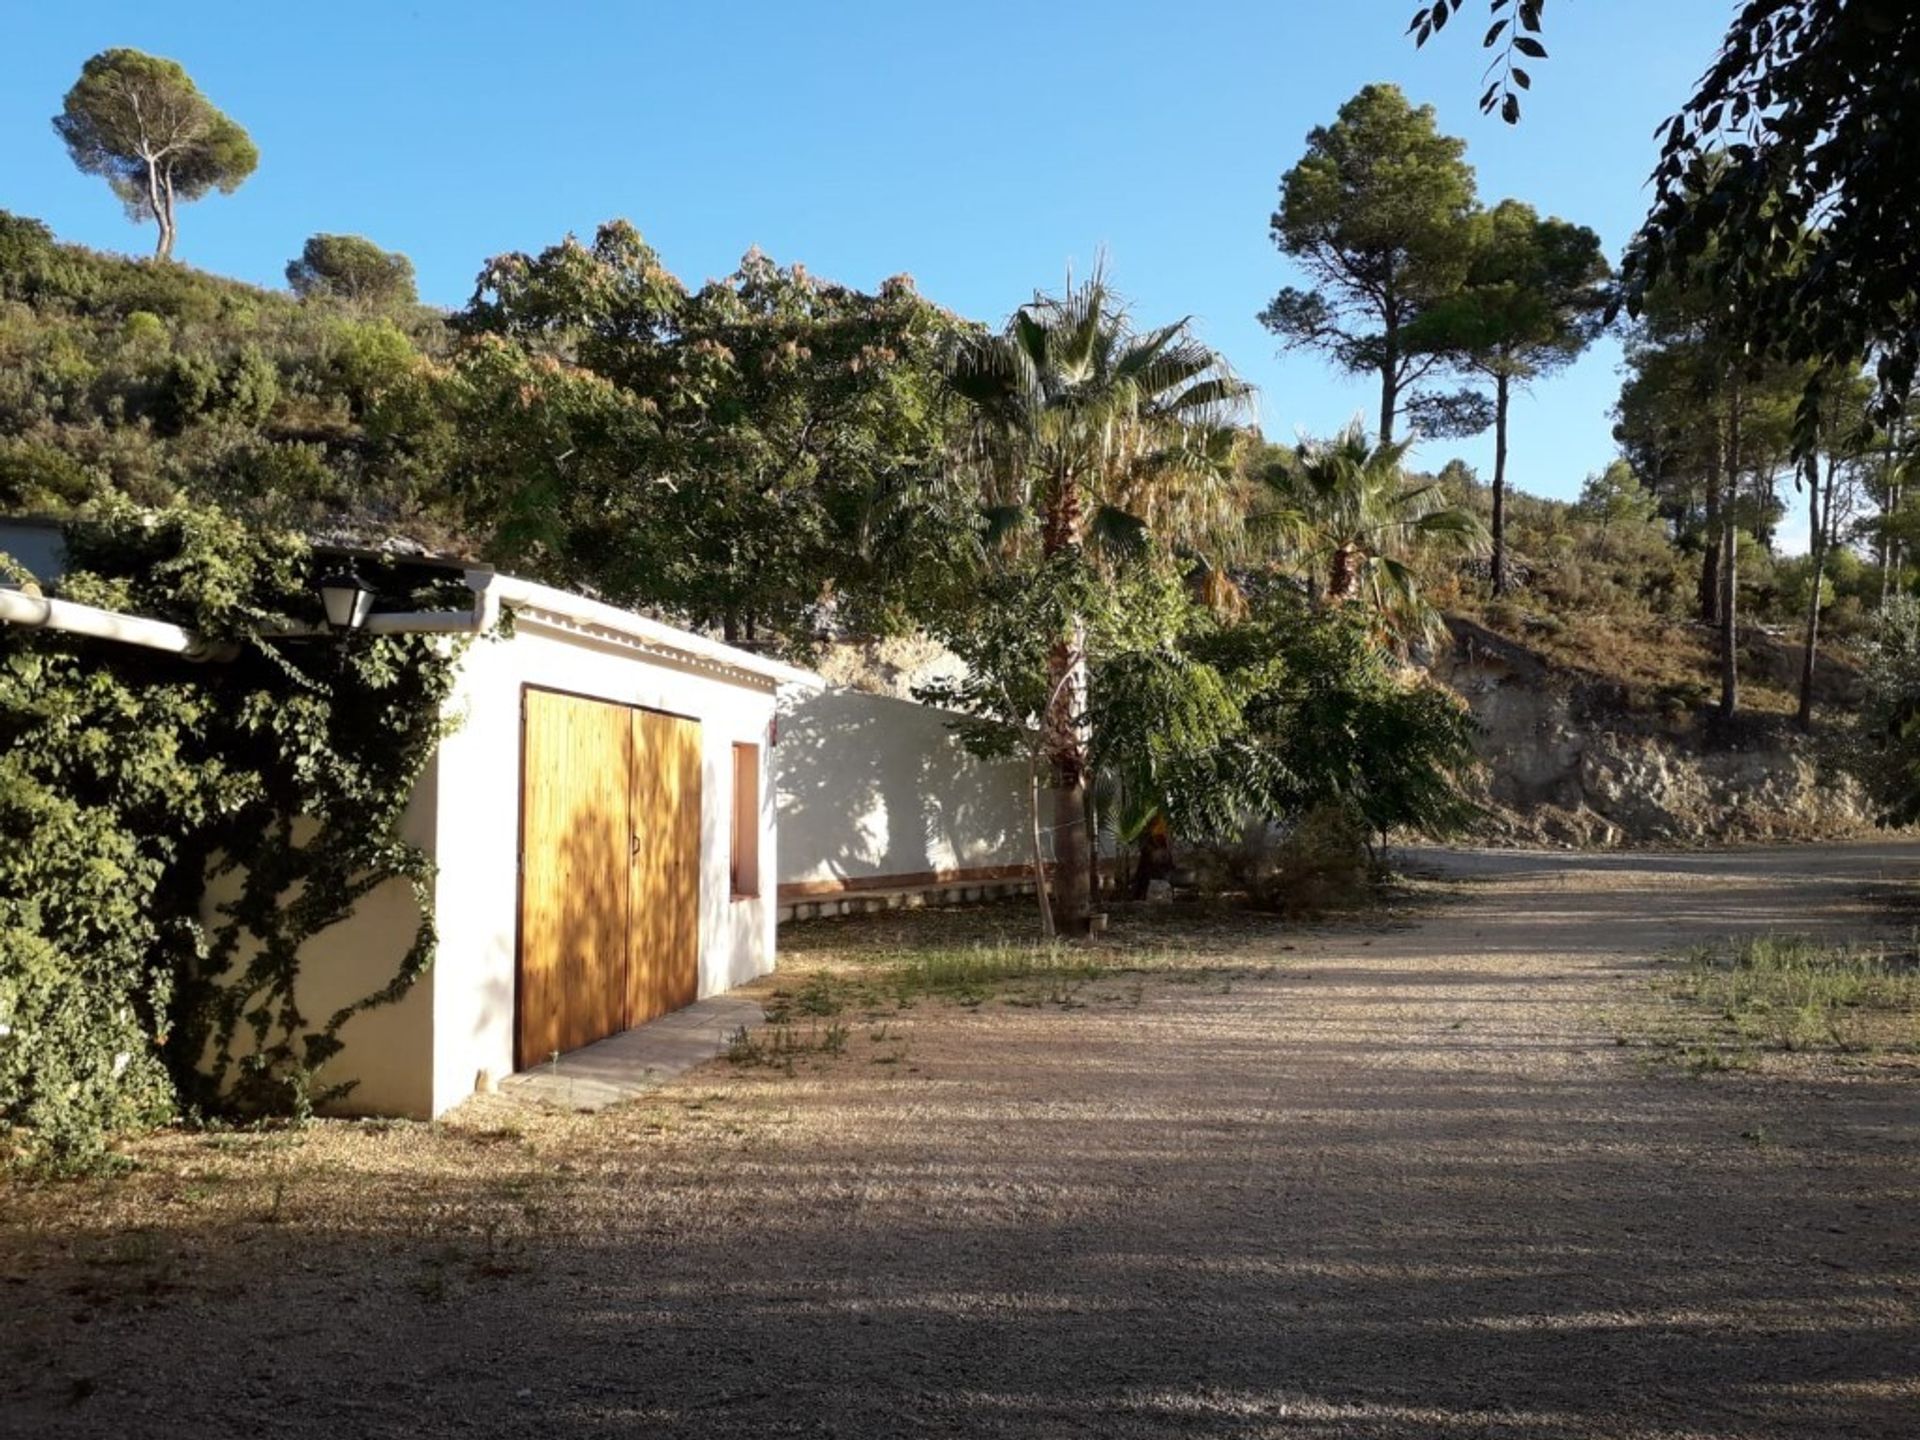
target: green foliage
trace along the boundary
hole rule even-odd
[[[1669,988],[1702,1016],[1714,1017],[1713,1034],[1691,1045],[1692,1053],[1718,1057],[1718,1043],[1731,1041],[1739,1058],[1758,1048],[1797,1052],[1920,1051],[1920,970],[1913,955],[1876,947],[1826,943],[1801,935],[1765,935],[1740,942],[1698,947],[1687,956],[1685,967]]]
[[[406,255],[387,251],[361,236],[317,234],[306,240],[301,256],[287,264],[286,275],[290,286],[303,300],[334,299],[357,306],[384,307],[418,303],[413,264]]]
[[[259,153],[245,130],[207,101],[179,63],[122,47],[99,52],[85,63],[80,77],[65,96],[62,113],[52,121],[78,168],[103,177],[135,221],[154,220],[159,232],[156,254],[170,256],[176,233],[176,202],[197,200],[215,188],[231,194],[258,166]]]
[[[1371,835],[1398,827],[1445,835],[1473,817],[1462,783],[1474,764],[1472,721],[1455,697],[1397,665],[1359,613],[1311,609],[1283,591],[1238,622],[1227,623],[1194,603],[1169,562],[1152,554],[1109,577],[1064,556],[988,576],[978,608],[952,618],[940,636],[968,664],[965,678],[925,687],[921,697],[971,716],[955,728],[972,751],[989,756],[1011,755],[1036,744],[1049,687],[1049,626],[1068,613],[1083,616],[1092,660],[1083,724],[1104,821],[1121,843],[1132,843],[1157,813],[1184,839],[1231,837],[1252,816],[1289,824],[1316,807],[1333,807]]]
[[[1865,672],[1865,700],[1845,753],[1848,766],[1861,780],[1889,823],[1911,824],[1920,819],[1920,601],[1901,595],[1888,603],[1880,615]]]
[[[1222,357],[1199,341],[1186,321],[1146,331],[1138,330],[1122,300],[1098,273],[1057,297],[1045,296],[1015,312],[1000,334],[962,336],[948,368],[948,384],[967,406],[972,431],[963,457],[996,541],[1034,533],[1049,554],[1090,542],[1110,556],[1125,556],[1151,534],[1170,544],[1209,549],[1237,528],[1239,495],[1231,467],[1250,388],[1232,375]]]
[[[1372,442],[1359,420],[1331,440],[1303,440],[1292,452],[1272,449],[1256,474],[1266,502],[1248,518],[1249,532],[1278,550],[1314,597],[1336,605],[1364,601],[1377,623],[1415,637],[1434,631],[1438,616],[1422,599],[1414,562],[1418,557],[1456,556],[1479,549],[1486,531],[1474,512],[1455,503],[1439,482],[1411,480],[1402,469],[1409,442]]]
[[[60,1167],[89,1163],[115,1131],[151,1121],[180,1104],[285,1113],[343,1091],[352,1080],[323,1071],[351,1014],[402,995],[429,963],[433,940],[429,861],[397,832],[412,786],[441,734],[440,707],[452,680],[448,649],[428,637],[365,637],[343,650],[323,640],[268,639],[276,627],[316,620],[307,548],[289,537],[251,532],[212,511],[177,508],[152,513],[112,504],[69,531],[64,598],[168,618],[241,647],[232,661],[203,663],[59,634],[10,629],[0,637],[0,805],[12,842],[0,856],[0,1125],[22,1131],[37,1160]],[[348,915],[362,895],[389,881],[412,887],[421,925],[386,987],[328,1015],[304,1015],[298,1001],[301,943]],[[208,880],[225,874],[232,897],[204,916]]]
[[[689,293],[629,223],[603,225],[590,248],[570,238],[536,256],[513,254],[490,261],[459,324],[478,341],[461,354],[451,398],[467,441],[456,474],[463,503],[501,558],[560,583],[587,584],[623,603],[651,606],[742,639],[764,637],[802,648],[824,617],[872,630],[895,629],[916,605],[937,603],[938,576],[966,517],[939,485],[950,420],[938,357],[956,323],[896,277],[868,295],[750,253],[733,275]]]
[[[416,307],[364,320],[333,305],[316,306],[175,265],[153,266],[57,244],[36,221],[0,214],[0,492],[12,506],[66,513],[93,499],[119,495],[147,505],[185,500],[215,504],[259,524],[386,535],[397,529],[428,545],[445,544],[465,528],[444,484],[457,444],[445,379],[435,364],[449,342],[442,320]],[[298,464],[275,462],[296,448]]]
[[[1441,356],[1417,343],[1416,323],[1429,304],[1457,290],[1466,277],[1476,182],[1461,140],[1438,133],[1432,107],[1412,107],[1397,87],[1374,83],[1344,103],[1334,124],[1311,131],[1305,156],[1285,174],[1271,226],[1274,244],[1305,272],[1312,289],[1284,288],[1259,316],[1263,324],[1287,345],[1319,350],[1348,372],[1377,374],[1381,381],[1380,435],[1390,440],[1407,395],[1441,363]]]
[[[1614,460],[1603,471],[1590,475],[1583,483],[1575,509],[1579,516],[1607,529],[1617,526],[1644,526],[1653,522],[1657,514],[1657,500],[1641,483],[1630,464],[1623,460]]]
[[[1920,302],[1911,280],[1920,259],[1909,223],[1920,189],[1912,52],[1920,39],[1920,11],[1888,0],[1753,0],[1736,8],[1719,50],[1680,109],[1664,124],[1651,213],[1630,247],[1624,268],[1630,307],[1637,309],[1657,286],[1703,267],[1754,349],[1790,366],[1804,366],[1795,447],[1805,454],[1818,439],[1818,412],[1829,380],[1841,380],[1871,357],[1878,375],[1874,419],[1885,426],[1905,407],[1920,366]],[[1485,45],[1498,49],[1481,107],[1519,119],[1518,94],[1532,83],[1513,55],[1545,57],[1538,35],[1545,0],[1526,0],[1504,16],[1505,0],[1491,0]],[[1422,45],[1470,0],[1439,0],[1416,11],[1412,27]]]
[[[1241,697],[1243,744],[1216,749],[1207,759],[1217,785],[1249,789],[1258,799],[1246,812],[1288,822],[1322,806],[1339,810],[1370,835],[1402,828],[1437,837],[1456,832],[1475,816],[1463,782],[1474,766],[1474,723],[1458,697],[1401,666],[1379,645],[1364,617],[1342,610],[1315,611],[1290,598],[1277,596],[1245,622],[1195,638],[1194,656],[1214,666]]]

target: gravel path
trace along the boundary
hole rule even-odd
[[[1920,1075],[1892,1064],[1688,1079],[1633,1042],[1654,957],[1682,942],[1752,928],[1873,930],[1865,885],[1920,877],[1920,847],[1889,845],[1675,857],[1432,853],[1416,859],[1462,880],[1462,895],[1393,930],[1280,931],[1249,941],[1241,966],[1093,985],[1075,1006],[929,1005],[858,1035],[844,1058],[790,1075],[713,1065],[636,1107],[545,1119],[491,1097],[436,1128],[326,1125],[303,1136],[153,1141],[128,1181],[14,1193],[0,1242],[0,1433],[45,1436],[765,1436],[1718,1437],[1914,1436],[1920,1424]]]

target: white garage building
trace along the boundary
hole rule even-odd
[[[780,691],[818,689],[814,675],[577,595],[484,572],[470,573],[476,608],[447,716],[455,723],[419,783],[405,822],[405,837],[433,856],[437,951],[430,970],[400,999],[348,1019],[322,1081],[357,1080],[342,1109],[354,1113],[438,1116],[485,1084],[744,982],[774,968],[776,836],[769,753]],[[407,886],[391,881],[303,949],[298,999],[303,1013],[322,1017],[387,984],[419,918]],[[373,631],[434,629],[433,617],[372,615]],[[502,609],[512,612],[511,636],[489,635]]]

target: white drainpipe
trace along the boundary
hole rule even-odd
[[[214,642],[172,623],[129,615],[72,602],[34,596],[18,590],[0,589],[0,620],[30,628],[45,628],[152,648],[199,661],[230,660],[238,653],[238,646],[230,642]]]
[[[238,656],[237,643],[212,641],[172,623],[29,594],[19,590],[0,588],[0,621],[28,628],[43,628],[151,648],[198,661],[228,661]],[[374,634],[420,633],[475,634],[489,630],[499,620],[499,597],[490,584],[494,577],[485,572],[467,572],[466,581],[475,591],[473,606],[468,610],[378,613],[369,616],[363,629]],[[289,627],[271,632],[282,637],[333,634],[326,626]]]
[[[478,634],[491,629],[499,620],[500,598],[496,583],[501,577],[485,571],[467,571],[464,579],[474,592],[473,604],[468,610],[376,613],[369,614],[363,627],[368,633],[381,634],[413,633]]]

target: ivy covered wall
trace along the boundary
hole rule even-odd
[[[458,647],[443,636],[292,636],[276,633],[319,620],[312,554],[298,537],[252,531],[213,511],[182,506],[154,512],[113,504],[68,527],[68,571],[49,592],[69,600],[173,621],[238,647],[232,660],[199,662],[132,646],[0,624],[0,1132],[16,1160],[67,1169],[97,1161],[115,1133],[177,1115],[297,1113],[353,1084],[330,1067],[341,1026],[357,1011],[398,999],[428,967],[434,948],[430,859],[400,837],[400,816],[440,737]],[[412,885],[422,920],[383,986],[328,1014],[303,1014],[295,998],[302,942],[349,916],[358,899],[392,879]],[[392,571],[379,578],[385,605],[458,606],[469,592]],[[229,898],[201,917],[209,879],[226,873]]]

